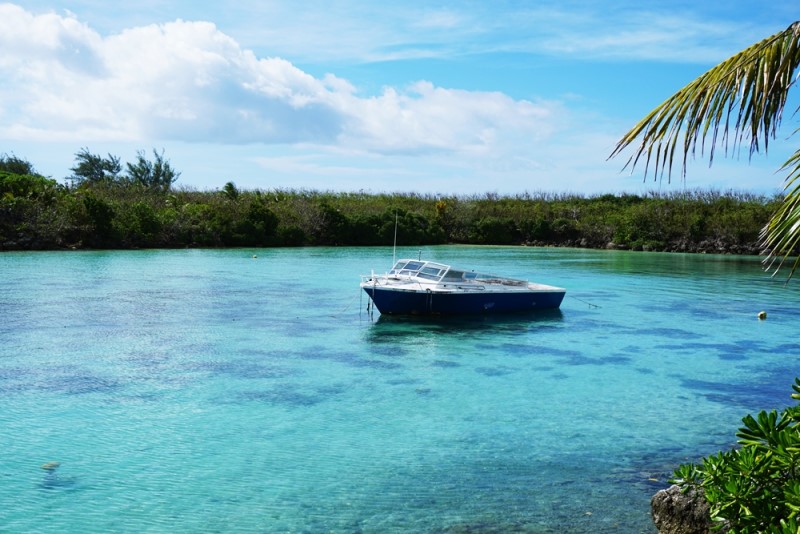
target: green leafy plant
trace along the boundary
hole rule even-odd
[[[800,406],[792,406],[781,411],[762,411],[755,417],[748,415],[742,419],[744,425],[737,433],[739,448],[706,457],[701,464],[683,464],[675,472],[672,482],[680,486],[683,491],[702,489],[710,507],[710,516],[718,531],[744,534],[765,533],[796,534],[800,532],[797,517],[800,512]],[[793,399],[800,400],[800,379],[795,378]]]

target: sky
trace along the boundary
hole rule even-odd
[[[712,165],[698,154],[684,178],[677,167],[670,180],[644,176],[644,168],[623,169],[633,151],[608,159],[619,139],[653,108],[708,69],[750,45],[780,31],[800,17],[796,1],[616,0],[494,0],[490,1],[244,0],[215,2],[138,0],[34,0],[12,3],[0,3],[0,153],[28,159],[39,173],[66,182],[80,150],[133,162],[139,151],[160,152],[181,175],[176,185],[197,190],[216,190],[233,181],[239,189],[277,189],[457,195],[563,193],[586,194],[668,192],[699,188],[773,194],[782,188],[781,164],[794,152],[795,108],[787,109],[779,135],[766,154],[716,154]]]

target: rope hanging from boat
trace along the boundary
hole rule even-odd
[[[578,300],[578,301],[588,305],[591,308],[600,308],[600,306],[581,299],[577,297],[570,295],[572,299]]]
[[[331,317],[336,317],[342,314],[348,310],[352,305],[356,298],[355,296],[343,309],[336,313],[331,315]],[[361,292],[359,289],[359,294],[361,294]],[[361,305],[359,305],[360,309]]]

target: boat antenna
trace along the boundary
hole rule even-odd
[[[396,248],[397,236],[398,218],[398,214],[396,210],[395,215],[395,226],[394,233],[393,254],[393,260],[392,265],[393,267],[396,263]]]

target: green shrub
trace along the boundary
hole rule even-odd
[[[363,245],[373,246],[371,245],[391,244],[392,240],[391,235],[387,236],[383,230],[384,226],[392,217],[387,218],[380,215],[372,214],[356,214],[350,218],[350,223],[352,234],[352,244],[360,246]]]
[[[161,227],[161,223],[154,208],[148,204],[140,201],[128,206],[114,217],[114,231],[119,234],[123,243],[130,247],[151,247],[159,245]]]
[[[536,241],[544,241],[546,242],[552,240],[553,234],[552,222],[544,217],[538,217],[534,219],[526,219],[521,222],[520,227],[524,240],[529,242]]]
[[[700,465],[684,464],[677,469],[672,482],[678,484],[684,491],[701,488],[710,506],[710,516],[720,531],[744,534],[767,533],[794,534],[798,533],[797,515],[800,510],[800,405],[784,409],[780,414],[775,410],[768,412],[762,411],[755,417],[748,415],[742,419],[744,425],[737,433],[739,448],[706,457]],[[791,398],[800,401],[800,379],[795,378]]]
[[[285,246],[303,246],[306,242],[306,236],[302,229],[295,226],[288,226],[284,227],[279,227],[277,233],[278,244]]]
[[[397,210],[396,213],[400,215],[396,218],[397,224],[397,244],[410,245],[435,244],[444,242],[444,238],[443,233],[440,227],[421,214],[409,211]],[[382,241],[387,244],[392,243],[394,239],[394,228],[395,218],[390,218],[387,212],[383,218],[385,221],[381,229]]]
[[[319,212],[321,215],[321,220],[316,237],[316,243],[322,245],[343,245],[348,243],[351,237],[351,230],[349,221],[346,215],[338,208],[331,205],[324,200],[319,206]]]
[[[259,246],[268,245],[272,243],[278,224],[278,218],[260,198],[254,198],[247,208],[246,215],[236,223],[233,239],[234,242],[229,244],[241,246]]]
[[[17,174],[0,171],[0,197],[9,195],[18,198],[32,198],[41,199],[46,196],[48,200],[52,200],[54,192],[57,186],[57,181],[37,175]]]
[[[0,248],[43,248],[69,246],[121,248],[151,246],[207,246],[392,245],[396,232],[398,245],[417,246],[450,243],[505,245],[534,243],[605,248],[609,242],[635,249],[664,250],[706,250],[757,253],[759,233],[781,201],[778,195],[773,198],[733,192],[700,191],[669,194],[580,196],[575,194],[527,193],[511,197],[496,195],[447,196],[410,193],[323,192],[310,190],[240,190],[230,181],[220,190],[203,192],[171,186],[178,175],[161,153],[153,151],[154,162],[139,151],[137,165],[128,164],[128,173],[120,177],[121,163],[114,155],[103,158],[84,149],[77,154],[71,188],[36,174],[31,164],[17,157],[0,155]]]
[[[114,234],[113,222],[115,213],[112,207],[108,202],[97,198],[91,194],[87,194],[83,199],[83,204],[91,226],[94,232],[90,239],[95,246],[104,246]]]
[[[561,240],[572,240],[577,238],[580,234],[577,228],[576,220],[560,217],[554,220],[552,224],[552,230],[554,239]]]
[[[483,244],[491,244],[508,245],[519,241],[520,239],[513,220],[507,217],[490,216],[486,216],[475,222],[471,236],[475,242]]]

